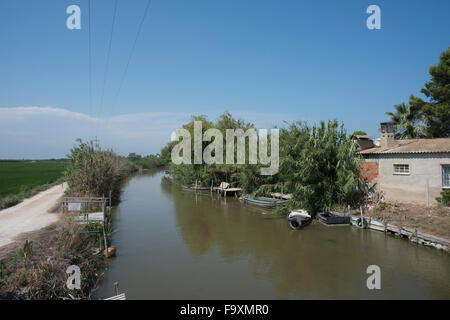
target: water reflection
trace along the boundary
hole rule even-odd
[[[290,230],[284,218],[261,209],[245,205],[233,198],[221,198],[214,193],[198,194],[181,191],[178,186],[163,178],[163,173],[150,172],[130,180],[124,192],[125,200],[119,207],[114,225],[119,229],[114,239],[127,253],[123,256],[119,254],[107,274],[102,288],[104,293],[111,288],[112,277],[126,284],[128,296],[136,298],[219,299],[316,298],[450,298],[449,258],[448,254],[432,249],[416,246],[375,231],[360,230],[349,227],[327,227],[315,222],[301,231]],[[382,272],[382,291],[369,291],[366,287],[366,267],[372,264],[380,265]],[[138,261],[142,268],[137,268],[133,263]]]

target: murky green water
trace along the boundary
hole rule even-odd
[[[418,246],[378,231],[360,230],[349,226],[327,227],[315,222],[300,231],[291,230],[285,219],[244,204],[233,198],[220,198],[215,194],[197,195],[182,191],[176,186],[162,179],[163,172],[153,172],[132,178],[124,189],[121,203],[114,214],[114,228],[113,245],[117,246],[118,256],[113,259],[95,296],[101,298],[114,295],[113,283],[118,280],[120,291],[126,293],[128,299],[345,299],[399,298],[450,299],[450,255],[435,249]],[[368,290],[366,286],[366,267],[374,264],[381,268],[381,290]]]

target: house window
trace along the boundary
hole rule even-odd
[[[394,164],[394,174],[409,174],[410,172],[409,168],[409,164]]]
[[[450,165],[443,165],[442,168],[442,187],[445,188],[450,188]]]

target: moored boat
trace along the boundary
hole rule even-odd
[[[290,227],[296,230],[298,230],[303,227],[311,223],[312,219],[311,215],[305,210],[300,208],[295,208],[297,209],[292,210],[287,217]]]
[[[385,231],[385,224],[381,221],[371,218],[363,218],[363,220],[362,220],[360,215],[352,215],[351,218],[351,224],[354,226],[361,228],[368,228],[380,231]]]
[[[372,218],[370,218],[368,222],[368,228],[380,231],[385,231],[385,224],[382,222]]]
[[[270,198],[268,197],[256,197],[247,194],[242,197],[244,203],[250,204],[263,207],[269,208],[273,208],[279,204],[286,202],[286,200]]]
[[[211,191],[211,188],[209,187],[203,187],[187,186],[182,186],[182,190],[186,191],[201,192],[207,192]]]
[[[319,213],[318,216],[319,221],[327,225],[349,225],[350,223],[350,216],[343,216],[328,212],[324,212],[326,213]]]

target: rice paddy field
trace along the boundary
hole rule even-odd
[[[42,185],[50,184],[61,178],[67,165],[68,161],[64,159],[60,160],[18,161],[0,160],[0,199],[6,196],[20,194]]]

